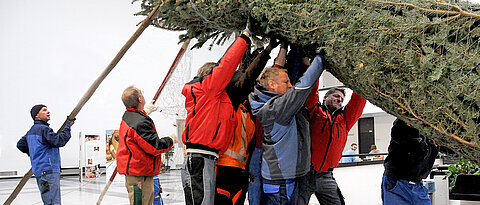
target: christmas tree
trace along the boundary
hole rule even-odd
[[[251,29],[256,35],[284,39],[304,47],[307,53],[313,53],[314,48],[322,47],[326,52],[325,57],[329,63],[328,70],[343,83],[383,110],[404,120],[420,130],[424,135],[435,140],[440,145],[446,146],[476,163],[480,163],[480,40],[480,6],[465,1],[387,0],[228,0],[143,0],[140,15],[147,15],[156,5],[160,4],[160,11],[153,24],[163,29],[187,31],[180,37],[182,41],[192,38],[198,38],[197,48],[211,38],[220,43],[237,31],[242,30],[249,20]]]

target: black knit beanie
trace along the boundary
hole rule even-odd
[[[42,104],[38,104],[32,107],[30,112],[31,114],[32,119],[35,120],[35,118],[39,111],[44,107],[46,107],[46,106]]]

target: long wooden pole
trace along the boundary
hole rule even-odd
[[[169,80],[176,68],[179,62],[179,61],[183,56],[190,42],[190,38],[184,42],[172,64],[165,77],[158,89],[152,100],[154,105],[164,88],[166,84]],[[117,168],[115,168],[109,180],[100,194],[96,204],[100,205],[104,197],[115,177],[117,173]]]
[[[151,23],[154,16],[156,16],[159,10],[159,4],[152,11],[147,18],[143,21],[141,25],[120,50],[114,58],[103,72],[95,81],[90,87],[84,95],[70,114],[68,118],[57,132],[60,132],[65,126],[68,119],[74,119],[84,105],[90,98],[99,86],[101,83],[121,59],[131,46]],[[32,178],[33,172],[31,168],[24,176],[9,197],[4,203],[4,205],[10,205],[17,196],[28,180],[31,176]]]

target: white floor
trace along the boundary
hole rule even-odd
[[[384,170],[382,164],[376,164],[374,165],[368,165],[338,168],[333,171],[338,184],[344,195],[347,205],[381,205],[380,189],[381,179]],[[61,178],[62,204],[69,205],[75,205],[96,204],[99,195],[106,183],[106,178],[103,174],[100,178],[86,182],[80,183],[77,176],[65,176]],[[162,197],[166,205],[177,205],[184,204],[184,198],[180,175],[180,170],[173,170],[168,173],[162,174],[160,179],[163,190]],[[117,175],[118,179],[114,181],[103,200],[102,204],[129,205],[128,196],[121,175]],[[35,179],[31,178],[12,204],[24,205],[31,204],[42,204]],[[16,186],[20,179],[0,179],[0,202],[4,202]],[[446,199],[435,205],[467,205],[480,204],[479,202],[448,201],[447,197]],[[314,195],[309,203],[312,205],[320,205]]]

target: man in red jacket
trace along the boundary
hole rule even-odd
[[[185,195],[186,204],[203,204],[210,205],[214,204],[215,188],[216,184],[215,177],[215,167],[219,154],[223,154],[226,150],[233,136],[237,121],[234,114],[234,109],[231,101],[225,89],[227,85],[230,81],[247,48],[250,43],[249,32],[244,32],[233,44],[218,63],[207,63],[200,68],[195,78],[184,86],[182,93],[186,98],[185,103],[187,114],[182,140],[186,147],[187,154],[181,176]]]
[[[152,119],[144,112],[145,100],[141,91],[137,88],[131,86],[126,88],[122,95],[122,100],[126,108],[120,127],[119,134],[119,143],[116,155],[118,173],[124,175],[126,180],[125,185],[129,194],[130,204],[136,204],[134,196],[137,191],[141,196],[141,204],[146,205],[153,205],[154,193],[153,177],[159,174],[161,162],[161,154],[169,150],[176,141],[176,136],[172,134],[168,137],[159,138]]]
[[[348,133],[360,117],[367,101],[357,94],[353,93],[351,99],[345,107],[341,107],[345,96],[345,90],[338,88],[333,88],[327,91],[323,100],[323,104],[319,104],[318,91],[318,82],[312,91],[315,95],[310,95],[305,104],[310,114],[311,121],[312,159],[313,169],[304,177],[300,187],[298,204],[308,204],[310,197],[314,192],[320,204],[327,204],[331,205],[344,204],[343,197],[333,176],[332,170],[337,167],[346,143]]]
[[[206,63],[199,70],[196,77],[183,87],[182,93],[185,97],[185,108],[187,111],[187,118],[185,122],[185,131],[183,132],[182,139],[186,147],[186,151],[187,155],[184,162],[184,169],[182,169],[182,180],[186,204],[203,204],[210,205],[214,204],[215,192],[215,166],[219,154],[223,154],[226,150],[233,136],[237,122],[231,100],[225,90],[250,43],[249,33],[246,30],[233,44],[218,63]]]

